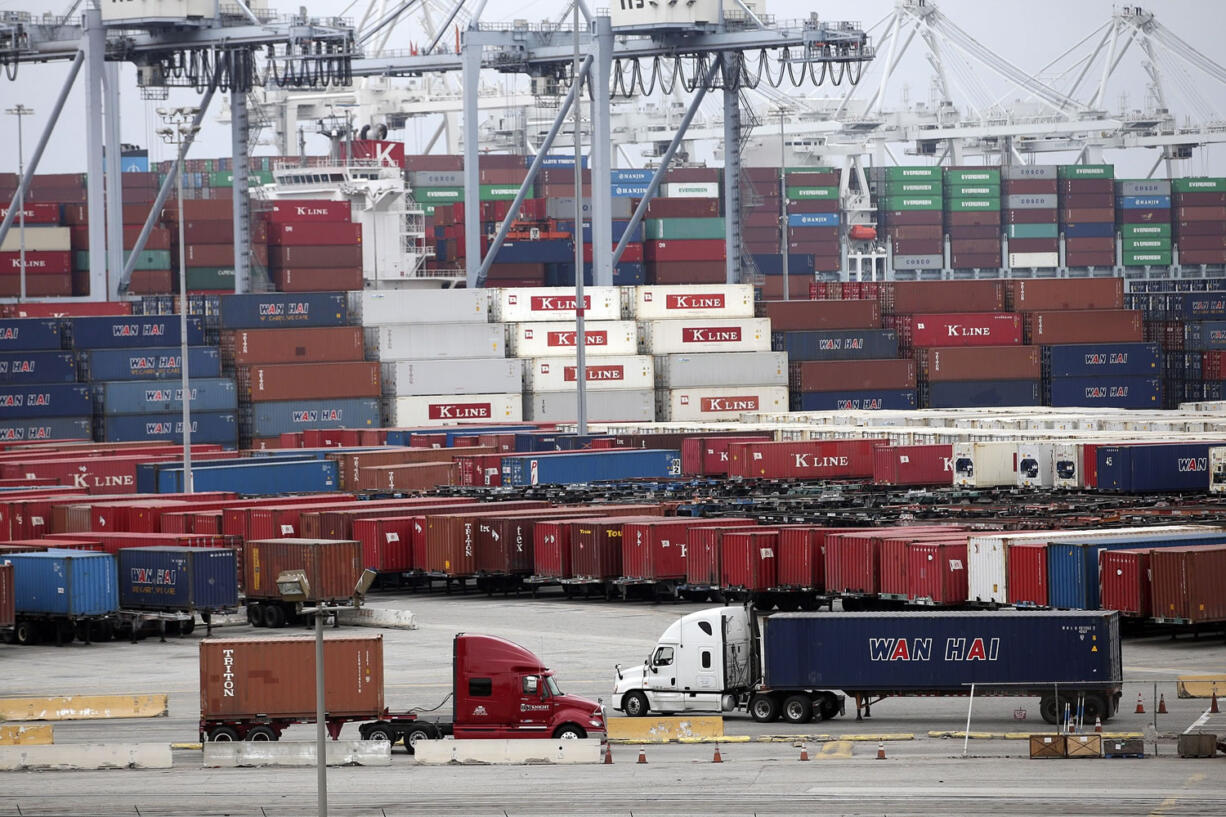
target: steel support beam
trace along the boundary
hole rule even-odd
[[[741,125],[740,93],[737,87],[737,79],[741,55],[725,53],[721,56],[724,79],[723,95],[724,151],[725,156],[724,187],[725,230],[726,242],[726,283],[733,284],[740,283],[742,271],[741,192],[740,188],[741,162],[740,148],[742,135]],[[785,278],[785,293],[787,284]]]
[[[93,300],[107,300],[107,277],[106,230],[104,191],[105,181],[103,155],[104,148],[102,83],[105,70],[105,32],[101,23],[100,12],[95,8],[88,8],[84,14],[86,60],[85,71],[87,175],[87,201],[88,217],[89,297]]]
[[[248,190],[248,151],[249,125],[247,93],[232,91],[230,96],[233,216],[234,267],[234,292],[239,293],[252,292],[250,229],[250,208]]]
[[[107,62],[103,74],[105,144],[104,176],[107,181],[105,193],[106,204],[107,296],[108,300],[118,300],[118,289],[124,267],[123,240],[123,224],[122,151],[120,117],[119,64],[114,62]]]
[[[483,285],[481,250],[479,184],[478,121],[479,111],[479,80],[481,67],[482,45],[479,33],[473,28],[464,32],[461,49],[461,56],[463,67],[463,117],[465,245],[466,285],[471,288]]]
[[[593,261],[593,284],[597,286],[613,286],[613,265],[610,253],[613,246],[611,218],[611,150],[610,91],[612,58],[614,45],[610,17],[601,15],[595,19],[595,52],[589,87],[592,93],[591,108],[591,136],[590,165],[592,180],[592,206],[591,210]]]

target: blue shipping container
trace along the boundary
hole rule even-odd
[[[74,349],[161,347],[177,347],[181,345],[180,315],[148,316],[124,316],[80,317],[68,319],[66,338]],[[187,324],[189,346],[204,344],[204,331],[203,320],[198,317],[188,317]]]
[[[116,611],[118,599],[116,564],[113,556],[105,553],[59,549],[53,549],[43,552],[6,554],[5,559],[12,562],[14,567],[14,598],[17,613],[54,616],[78,617],[101,616]]]
[[[1188,320],[1221,319],[1226,317],[1226,297],[1219,293],[1209,293],[1180,293],[1161,296],[1165,301],[1163,313],[1166,319],[1173,320],[1181,319]]]
[[[93,439],[92,424],[92,417],[83,415],[76,417],[54,417],[39,419],[21,419],[0,421],[0,442],[15,442],[45,440],[89,440]]]
[[[772,350],[788,352],[789,361],[823,360],[882,359],[898,357],[898,339],[896,330],[853,329],[845,330],[797,331],[772,333]]]
[[[627,231],[629,220],[613,220],[611,224],[612,241],[620,241]],[[556,231],[574,234],[574,219],[570,220],[559,220],[555,222]],[[640,243],[643,239],[643,222],[640,221],[631,233],[630,243]],[[585,221],[583,227],[583,239],[586,244],[592,243],[592,229],[590,221]]]
[[[311,429],[356,428],[373,428],[381,425],[380,402],[377,398],[351,398],[261,402],[250,404],[250,414],[243,413],[244,428],[254,437],[272,437],[282,433]]]
[[[54,417],[77,417],[92,414],[92,405],[88,386],[81,384],[54,383],[28,385],[0,384],[0,422],[22,419]]]
[[[546,431],[522,431],[514,434],[514,451],[522,453],[541,452],[560,450],[557,445],[558,438],[563,436],[562,432]]]
[[[914,409],[918,403],[915,389],[895,390],[840,391],[826,392],[791,392],[790,397],[790,408],[794,411],[871,410],[901,410]]]
[[[763,622],[763,656],[766,685],[776,688],[820,688],[850,691],[942,691],[966,693],[971,683],[986,691],[996,684],[1017,695],[1029,690],[1052,692],[1042,687],[1058,683],[1061,688],[1110,689],[1123,682],[1118,614],[1111,612],[1011,611],[1007,612],[908,612],[846,613],[835,616],[806,613],[775,613]]]
[[[645,264],[638,262],[624,262],[616,265],[613,272],[613,286],[633,286],[644,285],[646,281]]]
[[[338,490],[338,463],[334,461],[308,460],[287,461],[278,458],[270,461],[249,460],[193,470],[194,489],[199,492],[212,491],[233,491],[241,494],[260,495],[327,492]],[[183,468],[179,467],[157,469],[157,493],[178,493],[183,491]]]
[[[101,442],[165,441],[176,443],[182,440],[182,412],[166,412],[143,414],[105,415],[97,418],[97,437]],[[236,448],[238,437],[237,417],[234,411],[196,412],[191,414],[192,444],[212,443]]]
[[[758,253],[752,256],[754,264],[763,275],[783,275],[782,254]],[[815,269],[813,254],[788,253],[788,275],[812,275]],[[808,292],[795,291],[788,294],[795,297],[808,298]]]
[[[1048,604],[1053,607],[1091,610],[1100,608],[1100,596],[1099,552],[1105,550],[1165,548],[1226,543],[1226,533],[1187,533],[1183,534],[1154,534],[1104,542],[1098,541],[1050,543],[1047,548]]]
[[[1186,324],[1184,329],[1185,335],[1184,349],[1190,351],[1204,351],[1226,349],[1226,321],[1202,321]]]
[[[1066,238],[1091,238],[1114,237],[1116,230],[1115,222],[1081,222],[1063,225],[1061,229],[1064,231]]]
[[[224,294],[220,299],[220,328],[225,329],[243,329],[297,327],[321,327],[344,326],[348,320],[347,295],[342,292],[323,292],[277,293]]]
[[[502,478],[504,485],[570,484],[626,479],[679,477],[681,473],[680,453],[676,450],[635,449],[631,450],[606,449],[597,451],[549,454],[544,456],[525,455],[504,457]]]
[[[1104,491],[1116,491],[1124,493],[1139,493],[1177,491],[1208,491],[1210,482],[1209,477],[1208,449],[1213,446],[1226,444],[1222,441],[1197,443],[1151,443],[1122,446],[1099,446],[1097,450],[1098,489]]]
[[[389,446],[406,447],[410,446],[410,439],[413,434],[431,433],[442,434],[446,436],[445,446],[449,447],[453,445],[453,441],[456,436],[466,436],[470,435],[508,433],[523,431],[524,425],[496,425],[492,426],[462,425],[464,426],[426,427],[388,430],[386,444]]]
[[[237,607],[238,598],[236,550],[227,548],[175,547],[141,547],[119,549],[117,556],[120,605],[125,608],[182,611],[203,610],[207,611]]]
[[[274,457],[279,461],[309,461],[323,459],[325,454],[321,451],[305,452],[287,450],[264,450],[251,452],[251,458],[240,458],[236,456],[231,458],[193,461],[193,474],[205,469],[223,467],[248,462],[259,457],[271,462]],[[136,470],[136,484],[138,493],[158,493],[160,474],[163,470],[182,469],[181,461],[171,461],[138,464]]]
[[[1105,407],[1125,409],[1163,408],[1161,381],[1157,378],[1135,377],[1058,377],[1050,380],[1048,405],[1055,407]]]
[[[799,214],[788,214],[788,227],[821,227],[838,226],[840,223],[840,218],[838,213],[801,213]]]
[[[96,405],[100,414],[109,415],[162,413],[182,410],[182,382],[161,380],[99,382],[92,385]],[[190,408],[192,412],[203,412],[236,411],[238,407],[237,390],[232,378],[194,378],[190,380]]]
[[[0,352],[43,350],[54,350],[62,348],[62,322],[58,319],[24,318],[0,320]]]
[[[1157,376],[1162,370],[1162,348],[1156,343],[1090,343],[1086,344],[1056,345],[1043,347],[1045,375],[1050,377]]]
[[[610,170],[610,178],[612,183],[631,183],[635,182],[648,183],[654,175],[655,171],[651,169],[615,169]]]
[[[641,198],[646,197],[649,187],[649,182],[643,182],[641,183],[616,183],[611,186],[611,196],[615,198]]]
[[[564,263],[573,260],[574,252],[573,242],[569,239],[551,239],[547,240],[505,242],[495,258],[495,263]]]
[[[31,351],[27,352],[4,352],[0,358],[0,383],[31,383],[74,382],[77,378],[76,364],[72,352],[58,351]]]
[[[97,349],[78,352],[77,363],[81,379],[89,381],[106,381],[181,378],[181,356],[179,347],[147,347],[128,349]],[[188,368],[190,377],[221,377],[221,360],[218,348],[203,346],[188,347]]]
[[[985,407],[1037,406],[1042,404],[1040,382],[1036,380],[993,380],[989,381],[929,382],[921,395],[924,408]]]
[[[1153,196],[1120,196],[1116,198],[1117,209],[1169,209],[1171,205],[1171,197],[1167,195],[1157,195]]]

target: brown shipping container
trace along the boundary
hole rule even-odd
[[[347,540],[320,540],[292,538],[247,541],[243,549],[243,568],[244,590],[248,598],[280,598],[276,582],[279,574],[287,570],[304,570],[310,587],[310,598],[306,601],[339,601],[351,598],[363,571],[361,546],[359,542]]]
[[[14,575],[14,569],[12,565],[7,563],[0,563],[0,627],[12,627],[15,622]]]
[[[912,210],[910,211],[880,211],[878,217],[881,224],[887,226],[913,226],[922,225],[939,226],[943,224],[942,212],[938,210]]]
[[[726,279],[725,264],[721,261],[670,261],[666,262],[648,262],[646,265],[648,282],[658,284],[700,284],[723,283]]]
[[[1058,179],[1058,191],[1062,196],[1094,194],[1114,196],[1114,179]]]
[[[1058,179],[1002,179],[1002,195],[1017,195],[1054,194],[1058,193]]]
[[[972,212],[946,212],[945,217],[945,224],[950,227],[993,227],[995,233],[999,235],[999,226],[1001,222],[1001,211],[974,211]]]
[[[720,199],[714,198],[652,198],[649,203],[645,216],[647,218],[691,218],[714,217],[719,216]],[[635,199],[636,207],[638,199]]]
[[[1133,310],[1069,310],[1025,313],[1025,343],[1040,345],[1105,342],[1131,342],[1144,340],[1142,312]]]
[[[1220,235],[1216,236],[1181,236],[1178,241],[1181,252],[1192,251],[1221,250],[1226,249],[1226,235]]]
[[[379,491],[427,491],[442,486],[458,485],[458,468],[454,462],[375,466],[363,469],[363,489]]]
[[[1180,221],[1172,223],[1172,230],[1175,236],[1182,238],[1188,236],[1215,236],[1226,235],[1226,221]]]
[[[779,275],[764,276],[762,283],[755,285],[755,290],[761,293],[761,300],[781,300],[784,294],[785,276]],[[807,299],[809,286],[814,280],[812,275],[793,274],[786,277],[789,299]]]
[[[200,698],[202,720],[227,720],[257,716],[269,718],[313,719],[316,713],[315,658],[315,639],[309,636],[279,636],[232,639],[208,638],[200,642]],[[331,717],[378,718],[384,709],[383,644],[381,635],[329,635],[324,640],[325,711]]]
[[[364,357],[364,341],[362,328],[358,326],[280,329],[230,330],[222,332],[220,347],[223,360],[238,366],[259,364],[314,363],[350,361],[362,361]]]
[[[1065,209],[1071,210],[1088,208],[1099,209],[1114,208],[1115,204],[1113,193],[1071,193],[1062,195],[1059,200],[1060,206]]]
[[[1037,223],[1054,224],[1058,222],[1058,209],[1026,209],[1019,210],[1002,211],[1004,223],[1009,224],[1028,224]]]
[[[1174,221],[1213,221],[1217,222],[1226,221],[1226,206],[1181,206],[1171,210]]]
[[[340,540],[353,538],[353,522],[363,519],[456,512],[474,504],[476,500],[459,497],[423,497],[410,499],[382,501],[359,501],[353,507],[327,508],[303,512],[299,517],[299,530],[301,538]],[[436,466],[440,463],[428,463],[424,465]],[[369,505],[377,507],[362,507]]]
[[[1226,548],[1218,545],[1159,548],[1150,552],[1150,565],[1152,585],[1153,614],[1155,618],[1177,620],[1188,623],[1226,621]]]
[[[772,331],[854,329],[872,329],[881,327],[879,304],[874,300],[830,301],[818,301],[799,300],[786,302],[778,301],[757,304],[758,316],[770,318]],[[799,290],[796,295],[801,296]]]
[[[1070,267],[1113,266],[1115,262],[1115,256],[1114,251],[1071,251],[1066,251],[1066,265]]]
[[[1001,231],[999,223],[995,224],[963,226],[951,226],[947,228],[946,233],[952,241],[977,240],[983,240],[992,239],[999,250]]]
[[[1037,379],[1041,377],[1041,355],[1038,346],[990,346],[986,347],[942,347],[917,349],[915,353],[919,377],[929,382],[974,381],[987,380],[1020,380]]]
[[[914,240],[929,240],[940,237],[940,229],[930,225],[904,226],[891,226],[887,228],[886,232],[891,239],[907,241]]]
[[[169,294],[177,289],[177,279],[170,270],[134,270],[129,283],[129,291],[133,294]]]
[[[476,571],[475,555],[478,519],[491,514],[490,504],[483,503],[481,507],[462,512],[430,515],[426,517],[426,558],[424,567],[429,573],[455,577],[473,576]],[[498,507],[492,512],[499,514],[548,508],[550,503],[524,500],[497,503]]]
[[[1077,252],[1113,252],[1115,245],[1115,239],[1110,237],[1090,237],[1086,238],[1074,238],[1066,239],[1066,252],[1070,253]]]
[[[1026,253],[1037,252],[1056,253],[1059,249],[1059,238],[1011,238],[1008,245],[1010,253]]]
[[[240,396],[246,396],[253,401],[278,401],[299,399],[381,397],[379,362],[351,361],[347,362],[255,365],[237,368]]]
[[[1164,224],[1172,221],[1171,210],[1167,209],[1124,209],[1119,211],[1118,218],[1119,222],[1125,224]]]
[[[185,221],[184,226],[184,237],[187,244],[223,244],[232,243],[234,235],[233,219],[227,218],[219,220],[207,220]],[[256,243],[266,243],[268,236],[268,228],[265,221],[253,221],[251,228],[251,242]],[[177,228],[174,233],[177,242]]]
[[[879,389],[911,389],[916,387],[916,367],[914,361],[901,359],[883,359],[877,360],[821,361],[792,362],[789,368],[790,388],[796,392],[840,391],[859,391]]]
[[[1004,289],[1001,281],[988,280],[968,281],[918,281],[883,283],[879,290],[879,298],[883,312],[895,314],[967,312],[988,312],[999,311],[1004,308]]]
[[[955,248],[951,254],[951,267],[964,269],[977,268],[998,268],[1001,264],[1001,252],[977,253],[960,252]]]
[[[1060,223],[1066,224],[1073,223],[1112,223],[1115,219],[1115,209],[1111,206],[1093,207],[1074,208],[1062,207],[1059,212],[1060,216]]]
[[[451,461],[455,452],[447,448],[434,448],[388,447],[377,450],[339,451],[327,454],[325,458],[338,461],[340,486],[342,490],[357,490],[357,486],[361,479],[361,471],[366,468],[379,466],[424,463],[445,462]],[[494,453],[492,448],[476,449],[470,448],[465,450],[465,454],[488,452]]]
[[[1090,279],[1049,279],[1015,280],[1006,282],[1006,307],[1012,311],[1121,309],[1123,305],[1123,280],[1119,278],[1094,278]]]
[[[268,251],[268,262],[272,267],[288,268],[298,267],[307,268],[347,268],[362,265],[362,247],[358,245],[329,245],[327,246],[280,246],[270,247]]]
[[[895,254],[904,255],[941,255],[944,250],[944,243],[941,238],[920,240],[893,240],[893,250]]]

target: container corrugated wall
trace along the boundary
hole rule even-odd
[[[119,595],[121,607],[166,610],[212,610],[236,607],[238,603],[236,551],[228,548],[140,547],[120,549],[116,555],[119,574]]]
[[[115,611],[118,606],[117,574],[114,557],[108,554],[83,551],[50,550],[43,552],[11,554],[5,557],[14,564],[15,609],[20,613],[75,617],[104,615]]]
[[[354,541],[295,539],[271,539],[246,542],[244,549],[244,591],[250,598],[280,598],[276,583],[278,574],[287,570],[302,570],[306,572],[311,591],[310,601],[336,601],[350,598],[362,573],[362,553],[360,543]]]
[[[11,627],[15,622],[14,583],[14,567],[10,564],[0,563],[0,627]]]

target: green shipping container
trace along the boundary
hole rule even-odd
[[[186,270],[186,284],[189,290],[224,290],[233,291],[235,282],[235,270],[230,267],[191,267]],[[174,284],[177,288],[177,277]]]
[[[1012,224],[1007,226],[1007,234],[1009,238],[1022,239],[1058,239],[1058,225],[1054,223],[1040,223],[1038,224]]]
[[[725,239],[725,220],[721,218],[684,218],[650,219],[645,221],[645,238],[650,240],[706,239],[719,240]]]
[[[209,173],[208,186],[215,188],[227,188],[233,186],[233,171],[213,171]],[[248,187],[260,186],[272,183],[273,177],[271,171],[257,170],[248,170]]]
[[[964,198],[999,198],[1001,194],[1001,187],[999,183],[992,184],[963,184],[953,185],[945,184],[944,193],[945,197]]]
[[[172,270],[171,250],[143,250],[137,257],[133,270]],[[79,250],[74,252],[74,268],[78,270],[90,270],[89,250]],[[131,257],[131,250],[125,250],[124,254],[125,262]]]
[[[786,194],[787,198],[793,200],[828,200],[837,199],[839,195],[839,189],[836,185],[832,187],[786,187]]]
[[[999,211],[1001,207],[1000,197],[994,198],[958,198],[946,199],[944,203],[944,209],[949,212]]]
[[[943,169],[938,166],[893,166],[884,168],[883,178],[888,181],[942,181]],[[881,168],[874,168],[873,178],[882,178]]]
[[[1151,223],[1149,224],[1129,224],[1119,225],[1123,239],[1136,238],[1171,238],[1171,225],[1167,223]]]
[[[519,189],[518,185],[511,186],[507,185],[480,185],[480,200],[484,201],[499,200],[513,200],[518,193]]]
[[[800,167],[795,166],[784,168],[784,174],[801,173],[827,173],[838,172],[838,168],[831,166]]]
[[[945,185],[975,184],[973,183],[1001,185],[1001,174],[999,168],[984,168],[971,170],[966,169],[946,170],[944,176]]]
[[[464,187],[419,187],[414,189],[413,196],[419,203],[437,205],[464,201]]]
[[[1135,253],[1158,252],[1164,252],[1169,253],[1171,249],[1171,239],[1168,237],[1164,238],[1123,238],[1122,245],[1125,254]]]
[[[927,181],[887,181],[883,186],[883,193],[888,196],[904,196],[916,194],[923,195],[934,195],[939,196],[943,194],[943,188],[939,182]]]
[[[1154,251],[1132,252],[1125,251],[1123,254],[1123,265],[1128,266],[1142,266],[1146,265],[1157,266],[1169,266],[1172,261],[1172,252],[1168,250],[1166,251]]]
[[[1172,191],[1178,193],[1209,192],[1226,192],[1226,178],[1218,177],[1196,177],[1194,178],[1181,178],[1172,180]]]
[[[1065,179],[1114,179],[1114,166],[1109,164],[1098,164],[1096,165],[1060,165],[1057,169],[1058,178]]]
[[[942,210],[942,198],[930,196],[889,196],[880,200],[885,211],[903,211]]]

